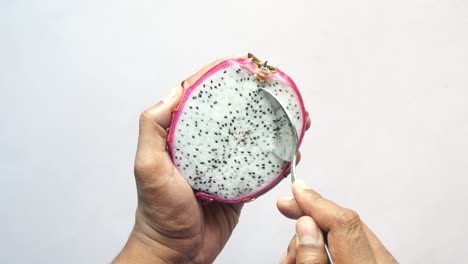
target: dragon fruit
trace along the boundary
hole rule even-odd
[[[298,133],[300,143],[304,135],[307,115],[300,93],[292,79],[284,73],[276,68],[263,63],[250,53],[248,57],[228,59],[222,61],[210,69],[186,89],[178,108],[174,112],[168,138],[168,144],[174,165],[194,189],[196,196],[206,200],[230,203],[245,202],[250,201],[274,187],[288,174],[290,163],[278,158],[273,151],[279,146],[277,138],[283,130],[285,117],[284,112],[273,109],[272,105],[260,88],[266,88],[275,95],[286,108]]]

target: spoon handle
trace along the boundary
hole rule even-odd
[[[329,243],[325,242],[325,249],[327,256],[327,263],[330,264],[334,264],[332,259],[331,256],[328,246],[328,244]]]

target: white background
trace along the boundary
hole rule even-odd
[[[298,168],[299,175],[325,196],[345,206],[354,208],[402,263],[444,263],[463,262],[466,256],[468,231],[468,161],[468,2],[463,0],[254,1],[197,1],[11,0],[0,1],[0,263],[109,263],[124,244],[132,226],[136,201],[132,164],[136,145],[139,113],[156,102],[184,78],[218,57],[250,51],[278,66],[291,75],[300,88],[312,119],[312,126],[304,141],[302,162]],[[284,252],[294,231],[294,222],[284,218],[276,211],[275,203],[277,196],[290,194],[290,185],[287,179],[270,193],[245,206],[239,225],[216,263],[275,263]]]

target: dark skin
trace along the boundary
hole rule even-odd
[[[116,258],[113,263],[212,263],[222,250],[238,222],[243,204],[204,203],[196,198],[190,186],[174,166],[167,149],[167,137],[173,111],[178,105],[183,94],[184,88],[193,83],[210,68],[220,61],[215,61],[184,81],[181,85],[175,87],[169,97],[143,112],[140,117],[140,130],[134,170],[138,195],[138,205],[136,210],[135,223],[134,227],[125,246]],[[297,223],[297,232],[302,238],[305,234],[310,237],[311,232],[317,234],[318,226],[331,234],[335,232],[332,226],[328,226],[323,223],[331,220],[314,211],[321,211],[323,215],[334,214],[333,210],[323,207],[315,208],[308,203],[308,192],[298,192],[293,190],[296,200],[278,201],[278,209],[287,216],[294,219],[300,218]],[[294,238],[282,263],[324,263],[323,238],[319,234],[317,243],[312,243],[314,247],[306,246],[302,243],[295,244]],[[338,259],[341,253],[330,244],[331,249]],[[310,260],[310,255],[318,258],[319,262],[302,262]],[[307,118],[306,127],[310,127],[310,119]],[[333,238],[329,236],[329,243],[334,242]],[[371,246],[366,250],[374,250]],[[353,253],[346,251],[342,254]],[[356,262],[341,262],[345,263],[358,263]],[[311,199],[315,203],[316,199]]]
[[[293,198],[283,198],[278,200],[277,206],[281,213],[287,217],[293,219],[298,219],[296,226],[296,234],[291,241],[287,251],[280,262],[281,264],[292,263],[321,263],[326,264],[326,254],[324,248],[324,242],[322,231],[326,233],[331,256],[335,263],[355,264],[364,263],[376,263],[391,264],[398,263],[397,261],[376,236],[360,218],[356,212],[350,209],[344,208],[331,201],[326,199],[309,187],[302,180],[298,180],[292,185]],[[308,229],[309,233],[314,233],[318,234],[316,238],[300,244],[301,239],[295,237],[303,234],[304,229]]]

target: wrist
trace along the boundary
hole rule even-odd
[[[125,246],[119,254],[113,261],[114,264],[129,263],[137,263],[141,264],[152,263],[150,264],[188,263],[189,261],[186,256],[183,256],[179,253],[174,250],[160,244],[152,240],[144,235],[134,231],[133,230]]]

